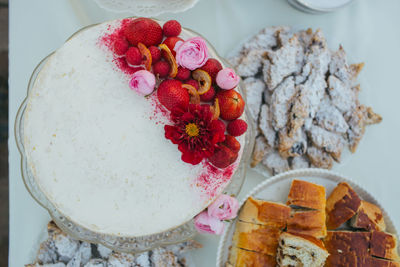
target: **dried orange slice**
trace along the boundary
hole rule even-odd
[[[190,99],[189,103],[192,104],[200,104],[200,94],[199,96],[198,92],[195,87],[189,84],[183,84],[182,87],[188,90],[189,96],[190,94]]]
[[[174,78],[176,77],[178,70],[178,66],[176,62],[175,58],[171,52],[171,51],[166,44],[160,44],[159,46],[161,50],[164,50],[166,54],[167,59],[171,67],[170,74],[169,72],[169,77]]]
[[[215,98],[214,104],[215,105],[211,106],[211,110],[213,114],[213,120],[215,120],[219,118],[220,114],[220,109],[219,102],[218,98]]]
[[[151,54],[149,50],[144,44],[140,43],[138,43],[138,48],[141,54],[144,59],[144,62],[146,70],[149,71],[151,70],[152,62],[152,58]]]
[[[212,80],[210,76],[206,71],[200,69],[196,69],[192,74],[192,77],[199,82],[199,87],[198,91],[199,95],[205,94],[205,93],[209,91],[212,84]]]

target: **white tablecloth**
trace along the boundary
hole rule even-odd
[[[361,184],[381,201],[393,219],[398,229],[400,229],[400,209],[398,205],[400,190],[400,176],[397,169],[400,164],[400,90],[399,85],[400,67],[400,1],[396,0],[379,1],[373,0],[357,0],[350,5],[334,13],[319,15],[306,14],[294,9],[284,0],[201,0],[194,8],[182,14],[171,14],[160,16],[161,19],[177,19],[185,26],[203,34],[216,48],[223,55],[229,53],[242,39],[255,33],[263,27],[271,25],[290,25],[300,28],[322,28],[332,47],[337,47],[340,42],[353,60],[367,63],[360,77],[362,85],[361,100],[372,107],[385,118],[380,125],[369,127],[357,153],[348,157],[344,164],[335,166],[334,170],[354,179]],[[90,0],[11,0],[10,5],[10,69],[9,112],[10,216],[10,266],[19,267],[33,260],[33,253],[49,219],[47,212],[34,201],[25,188],[20,174],[20,156],[17,150],[14,138],[14,121],[17,110],[26,93],[27,83],[34,68],[41,59],[60,46],[70,35],[83,26],[97,22],[127,16],[131,14],[113,14],[103,11]],[[217,246],[219,238],[214,236],[200,236],[196,238],[205,246],[192,254],[197,266],[214,266]],[[264,179],[250,170],[241,195]]]

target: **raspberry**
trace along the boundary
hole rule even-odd
[[[199,85],[198,81],[197,81],[193,79],[188,79],[190,80],[185,81],[185,83],[190,85],[196,88],[197,91],[199,89]]]
[[[136,47],[130,47],[126,53],[126,61],[131,65],[140,65],[142,62],[142,56],[138,48]]]
[[[184,81],[190,78],[191,74],[191,71],[190,70],[180,66],[179,68],[178,66],[178,71],[176,77],[176,79],[178,79],[182,81]]]
[[[209,90],[205,93],[201,95],[200,96],[201,101],[206,102],[211,102],[214,98],[216,94],[216,92],[213,86],[211,86]]]
[[[157,61],[153,66],[153,70],[154,74],[159,76],[161,78],[166,78],[168,75],[170,71],[170,67],[169,63],[168,63],[164,61]]]
[[[248,127],[247,123],[244,120],[240,119],[236,119],[228,124],[227,129],[228,133],[233,136],[239,136],[246,132]]]
[[[152,58],[152,62],[153,64],[157,62],[161,59],[161,51],[157,48],[159,47],[153,46],[151,46],[148,48],[151,54]]]
[[[166,37],[174,37],[178,36],[181,32],[181,26],[179,22],[175,20],[168,20],[163,26],[163,32]]]
[[[127,40],[120,38],[122,39],[119,39],[115,40],[114,45],[114,50],[115,54],[120,55],[118,56],[123,56],[127,52],[129,48],[129,44]]]
[[[200,69],[204,70],[205,71],[211,76],[213,84],[215,82],[216,78],[217,75],[220,70],[222,70],[222,66],[220,62],[217,60],[213,58],[211,58],[207,60],[207,61]]]

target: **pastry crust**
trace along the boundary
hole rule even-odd
[[[353,253],[343,253],[339,254],[330,254],[327,259],[325,265],[325,267],[353,267],[358,266],[357,263],[357,256]]]
[[[369,202],[365,201],[361,201],[361,204],[357,212],[357,213],[352,219],[351,223],[352,227],[357,228],[363,229],[369,231],[373,230],[378,231],[385,231],[386,227],[383,216],[382,212],[379,207]]]
[[[255,199],[250,197],[245,203],[240,212],[238,218],[241,221],[245,222],[258,224],[276,228],[283,229],[286,227],[287,221],[290,215],[290,207],[283,204]]]
[[[261,253],[275,257],[278,245],[278,239],[281,233],[281,230],[277,228],[259,225],[243,222],[237,221],[236,226],[235,233],[233,237],[233,245],[239,248],[257,252]]]
[[[328,198],[326,203],[327,219],[326,224],[328,229],[332,230],[337,228],[355,215],[361,204],[361,200],[355,191],[347,183],[343,182],[337,185],[332,192]]]
[[[340,231],[328,231],[327,235],[323,240],[326,248],[331,255],[341,255],[344,253],[352,253],[358,257],[364,257],[368,255],[368,252],[371,241],[371,233],[367,232],[362,232]]]
[[[251,251],[249,251],[234,247],[231,248],[228,264],[227,262],[226,267],[275,267],[276,265],[276,261],[274,256],[271,256]]]
[[[317,238],[321,238],[325,237],[327,232],[325,222],[325,210],[309,210],[305,211],[295,211],[288,220],[287,225],[287,232],[295,234],[299,234],[311,236]]]
[[[286,205],[296,206],[304,208],[314,209],[321,210],[325,211],[326,204],[325,187],[316,184],[301,180],[293,180],[291,186],[288,197]]]
[[[371,237],[370,254],[373,256],[387,259],[399,261],[400,260],[399,256],[397,252],[397,240],[396,236],[386,232],[376,231],[371,232]]]

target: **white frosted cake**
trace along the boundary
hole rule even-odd
[[[28,164],[40,189],[62,214],[75,223],[96,232],[124,236],[140,236],[162,232],[187,222],[204,209],[219,195],[229,182],[239,163],[243,147],[245,134],[235,137],[242,146],[235,159],[228,167],[216,168],[206,157],[197,164],[191,164],[182,160],[182,154],[178,146],[166,138],[164,126],[171,124],[170,111],[162,106],[155,93],[145,97],[129,87],[135,69],[129,64],[121,64],[125,56],[117,55],[110,45],[112,38],[120,36],[129,20],[116,20],[88,28],[75,35],[50,57],[40,72],[28,97],[28,103],[24,118],[24,143]],[[178,36],[184,39],[191,37],[185,30]],[[162,80],[158,74],[156,88]],[[209,57],[216,57],[210,50]]]

